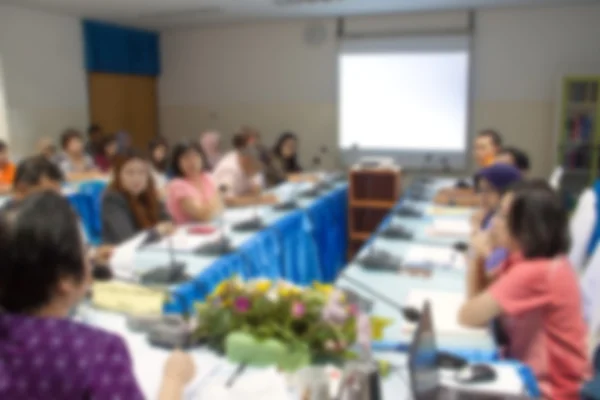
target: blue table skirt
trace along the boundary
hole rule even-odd
[[[235,275],[239,275],[247,279],[263,277],[273,279],[282,278],[300,285],[308,285],[314,281],[332,282],[346,263],[347,234],[346,230],[347,186],[334,190],[313,202],[305,209],[293,211],[284,216],[267,228],[255,234],[232,254],[221,257],[191,281],[180,285],[171,291],[171,298],[164,307],[165,313],[178,313],[193,312],[194,303],[203,300],[207,294],[211,293],[220,282]]]

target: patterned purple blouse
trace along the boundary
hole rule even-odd
[[[56,400],[136,400],[144,398],[135,380],[131,360],[124,343],[119,337],[66,319],[44,318],[10,314],[0,314],[0,399],[23,400],[51,399]]]

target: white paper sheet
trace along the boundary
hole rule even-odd
[[[453,218],[435,218],[433,222],[430,227],[430,234],[437,236],[453,236],[451,237],[460,236],[466,236],[470,235],[471,231],[471,226],[469,220],[465,219]]]
[[[135,254],[139,247],[146,238],[148,234],[147,232],[142,232],[125,242],[115,248],[111,257],[109,264],[115,277],[119,279],[131,281],[132,280],[136,280],[134,260]]]
[[[474,212],[474,208],[464,207],[454,207],[434,205],[428,205],[424,213],[428,216],[447,217],[457,217],[468,216]]]
[[[221,371],[215,376],[210,377],[204,381],[193,398],[194,400],[288,400],[291,398],[286,385],[283,375],[278,373],[274,368],[264,369],[250,369],[240,375],[232,386],[227,388],[226,383],[233,372],[233,369],[227,367],[226,371]]]
[[[487,335],[486,329],[480,328],[476,329],[463,327],[458,324],[458,313],[464,301],[464,294],[452,292],[414,289],[410,291],[407,302],[408,305],[421,309],[426,300],[430,301],[434,329],[437,335],[463,335],[479,337]],[[417,325],[406,322],[406,329],[413,332]]]
[[[429,263],[433,264],[437,267],[461,270],[465,270],[466,264],[464,256],[458,252],[451,248],[441,246],[415,245],[411,245],[404,259],[405,264],[416,264]]]
[[[193,251],[203,244],[217,240],[221,234],[218,230],[210,234],[189,234],[188,231],[190,227],[186,226],[184,227],[180,227],[174,234],[169,237],[166,237],[155,243],[150,244],[146,246],[146,249],[151,250],[168,250],[171,246],[174,251]]]
[[[247,207],[249,208],[227,209],[223,216],[223,220],[226,225],[233,225],[250,219],[256,216],[256,215],[261,216],[262,214],[262,207]]]

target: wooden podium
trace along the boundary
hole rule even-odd
[[[348,256],[350,260],[362,246],[371,236],[396,204],[401,195],[402,189],[402,179],[401,169],[397,167],[381,167],[369,169],[354,168],[350,171],[349,188],[348,194],[349,198],[348,219],[349,241]]]

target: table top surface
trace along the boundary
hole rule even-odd
[[[428,278],[396,273],[368,271],[363,268],[354,260],[350,263],[336,283],[339,287],[347,287],[361,293],[360,289],[354,286],[343,277],[348,276],[380,291],[400,304],[404,304],[411,290],[420,289],[459,293],[465,293],[465,270],[437,270]],[[163,366],[168,354],[166,350],[153,348],[142,334],[133,333],[127,328],[125,317],[112,313],[96,310],[85,307],[81,315],[84,321],[91,324],[119,334],[127,342],[134,361],[136,375],[147,397],[153,400],[157,395]],[[427,234],[427,227],[431,224],[434,217],[425,215],[418,218],[399,217],[394,215],[388,218],[388,223],[400,223],[415,234],[415,241],[397,241],[376,237],[367,244],[385,250],[396,256],[402,256],[421,240],[431,241]],[[193,349],[192,354],[199,369],[195,382],[188,389],[186,398],[198,399],[198,380],[207,373],[207,369],[214,369],[217,365],[221,374],[230,374],[235,367],[205,349]],[[402,316],[391,307],[375,300],[372,314],[393,319],[393,324],[386,329],[384,339],[392,341],[409,342],[411,335],[405,328]],[[439,347],[452,347],[487,350],[493,349],[493,343],[490,335],[473,337],[436,334],[436,339]],[[405,367],[401,372],[393,374],[384,380],[383,389],[385,399],[410,399],[407,376]],[[146,269],[168,259],[166,252],[146,250],[137,252],[135,260],[136,268]],[[214,262],[217,258],[178,253],[177,257],[190,262],[188,267],[193,274],[197,274]],[[381,359],[387,359],[395,365],[405,366],[406,362],[406,355],[395,352],[376,352],[375,357]],[[267,223],[273,222],[287,213],[275,211],[268,207],[261,207],[261,214]],[[297,184],[287,184],[277,189],[282,197],[293,197],[301,187]],[[250,238],[252,234],[231,233],[231,238],[234,245],[239,245]],[[429,185],[432,190],[453,184],[450,179],[437,180]],[[432,204],[426,201],[411,202],[412,206],[426,211]],[[456,242],[457,238],[438,240],[441,246],[448,246]],[[307,207],[317,199],[298,199],[302,207]],[[505,372],[508,381],[515,380],[516,374]],[[469,218],[469,213],[462,215],[455,215],[447,218]],[[364,247],[359,255],[368,250]],[[518,378],[514,384],[519,386]]]

